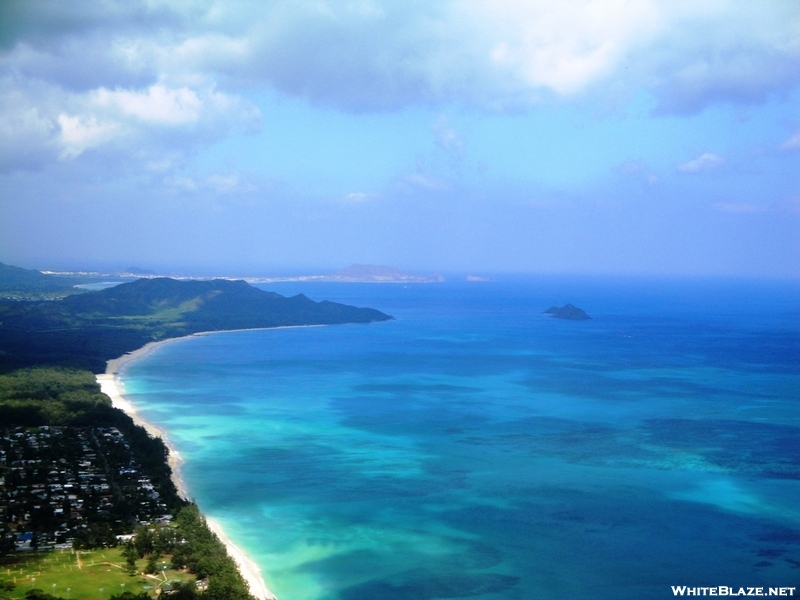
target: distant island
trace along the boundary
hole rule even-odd
[[[584,310],[571,304],[566,304],[565,306],[561,307],[552,306],[542,314],[547,314],[559,319],[576,320],[586,320],[591,318]]]

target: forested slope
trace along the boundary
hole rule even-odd
[[[60,300],[27,302],[9,301],[0,302],[0,372],[41,364],[57,365],[88,369],[96,373],[104,371],[106,361],[138,348],[149,342],[206,331],[301,325],[363,323],[388,320],[392,318],[374,309],[355,307],[326,301],[315,302],[303,295],[287,297],[257,289],[242,281],[217,280],[203,281],[182,281],[166,278],[142,279],[103,290],[70,296]]]

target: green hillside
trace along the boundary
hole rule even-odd
[[[388,320],[392,318],[374,309],[355,307],[326,301],[315,302],[303,295],[287,297],[257,289],[242,281],[217,280],[203,281],[179,281],[167,278],[142,279],[103,290],[70,296],[57,301],[24,302],[0,301],[0,371],[42,364],[69,366],[103,372],[107,361],[150,342],[205,331],[302,325],[363,323]]]
[[[66,282],[61,278],[51,275],[47,275],[35,270],[31,270],[0,263],[0,299],[25,300],[44,300],[60,298],[82,291],[74,287],[73,283]]]

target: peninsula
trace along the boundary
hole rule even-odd
[[[72,295],[59,300],[26,302],[0,301],[0,371],[42,364],[68,366],[104,373],[108,361],[152,342],[209,331],[307,325],[362,323],[391,320],[391,316],[369,308],[359,308],[328,301],[314,302],[302,294],[290,297],[260,290],[243,281],[222,280],[182,281],[166,278],[138,279],[102,290]]]
[[[232,281],[241,280],[251,284],[265,284],[285,282],[320,282],[343,283],[439,283],[445,281],[441,274],[431,274],[425,275],[408,273],[391,266],[354,263],[343,269],[327,274],[227,277],[193,276],[174,274],[158,274],[153,271],[131,266],[123,270],[102,272],[92,271],[53,271],[43,272],[51,277],[82,284],[104,282],[109,279],[113,281],[146,278],[168,277],[180,281],[222,279]],[[0,280],[2,276],[2,263],[0,263]],[[44,273],[28,271],[40,276]],[[71,293],[82,291],[74,288]],[[3,291],[0,287],[0,299]],[[15,267],[11,269],[23,270]]]

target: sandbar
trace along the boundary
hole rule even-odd
[[[146,356],[162,345],[185,338],[172,338],[167,340],[149,343],[139,349],[107,362],[106,373],[95,376],[102,392],[109,396],[114,407],[124,411],[136,424],[145,428],[150,435],[161,438],[169,450],[168,463],[172,472],[172,479],[181,498],[190,502],[188,491],[180,472],[180,467],[184,460],[169,440],[165,431],[142,419],[138,414],[136,408],[124,395],[124,386],[119,376],[129,364]],[[249,585],[251,594],[259,600],[277,600],[275,595],[267,588],[258,565],[230,540],[219,523],[204,516],[209,528],[214,532],[226,548],[228,553],[237,565],[242,576]],[[197,336],[219,332],[203,332],[192,335]]]

